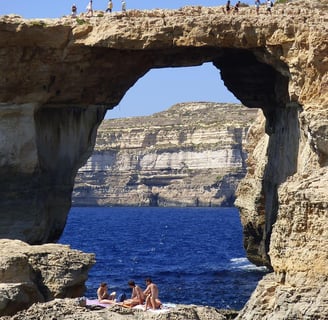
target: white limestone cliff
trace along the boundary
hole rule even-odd
[[[235,191],[239,181],[245,175],[246,169],[245,161],[247,156],[244,147],[248,129],[258,112],[256,109],[250,109],[233,104],[200,103],[180,103],[164,111],[151,116],[112,120],[105,120],[99,128],[94,152],[87,162],[79,171],[76,177],[72,201],[75,206],[93,206],[97,205],[114,206],[233,206],[235,198]]]

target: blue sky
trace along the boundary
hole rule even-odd
[[[132,87],[126,94],[117,107],[107,113],[106,118],[111,118],[137,116],[147,115],[167,109],[176,103],[195,101],[226,102],[239,102],[226,88],[223,83],[220,76],[220,71],[214,67],[211,63],[207,63],[201,66],[193,67],[175,68],[155,69],[151,70]],[[84,12],[89,0],[77,0],[73,1],[65,0],[0,0],[0,15],[11,14],[17,14],[27,18],[55,18],[70,14],[71,5],[75,3],[78,9],[78,13]],[[190,5],[216,6],[225,4],[227,0],[126,0],[127,5],[127,9],[152,9],[157,8],[174,9]],[[93,6],[95,10],[105,10],[107,5],[107,0],[93,0]],[[113,11],[120,11],[121,7],[121,0],[113,0],[114,7]],[[253,4],[253,0],[241,1],[245,3]],[[232,0],[231,3],[238,2]]]

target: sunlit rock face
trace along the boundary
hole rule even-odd
[[[73,206],[93,206],[97,205],[118,206],[233,206],[237,184],[246,172],[246,153],[244,149],[248,129],[258,113],[257,109],[252,109],[233,104],[222,104],[199,102],[192,103],[180,103],[162,112],[157,113],[152,116],[105,120],[99,128],[94,152],[87,162],[79,171],[75,180],[75,187],[73,191]]]
[[[288,302],[294,303],[302,292],[294,291],[296,299],[284,299],[284,289],[306,286],[305,305],[289,309],[288,318],[293,319],[310,319],[327,316],[327,304],[310,304],[316,294],[327,292],[327,215],[328,191],[326,187],[328,158],[328,103],[328,63],[327,0],[304,0],[275,6],[273,15],[256,15],[253,8],[241,8],[239,15],[225,15],[221,7],[187,7],[180,10],[134,11],[86,20],[65,18],[60,20],[26,21],[16,18],[2,17],[0,21],[0,137],[1,149],[0,166],[1,182],[0,193],[1,237],[18,238],[34,244],[57,240],[63,230],[70,204],[75,174],[92,152],[97,129],[103,118],[106,110],[116,106],[129,88],[148,71],[153,68],[199,65],[209,61],[221,71],[221,76],[228,89],[247,107],[261,108],[265,118],[259,119],[250,136],[248,170],[246,178],[240,186],[238,199],[244,231],[245,246],[250,260],[258,264],[264,264],[276,271],[275,284],[253,298],[254,319],[275,319],[274,312],[288,307]],[[261,302],[268,304],[261,310]]]
[[[151,68],[198,65],[212,61],[215,67],[221,68],[222,77],[229,89],[248,107],[262,107],[268,119],[267,131],[272,132],[277,111],[285,108],[290,99],[288,92],[289,65],[281,58],[281,43],[269,46],[267,42],[271,39],[277,30],[278,19],[256,18],[247,8],[237,16],[225,16],[220,8],[188,7],[177,11],[133,11],[125,15],[118,14],[86,20],[81,17],[77,20],[70,19],[25,21],[17,18],[3,18],[1,24],[1,51],[0,65],[3,76],[0,80],[0,90],[1,112],[5,113],[1,127],[5,128],[4,140],[12,142],[3,150],[1,168],[2,177],[1,193],[3,222],[0,227],[0,236],[21,239],[30,243],[42,243],[58,239],[64,227],[71,200],[71,196],[76,172],[91,154],[96,135],[96,131],[104,116],[106,110],[116,106],[127,90]],[[27,153],[24,162],[18,157]],[[259,230],[265,233],[262,223]]]
[[[0,282],[0,317],[14,314],[20,310],[26,309],[34,303],[49,301],[55,298],[74,297],[80,297],[85,291],[85,282],[88,277],[88,272],[95,262],[94,255],[71,249],[67,245],[52,244],[36,245],[32,246],[18,240],[0,239],[0,263],[1,267]]]

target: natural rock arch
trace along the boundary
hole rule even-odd
[[[301,137],[299,119],[301,105],[314,103],[323,104],[325,100],[320,100],[318,90],[311,89],[305,75],[309,73],[324,88],[324,75],[315,62],[307,64],[304,42],[316,36],[315,29],[304,31],[298,24],[309,18],[315,24],[316,14],[307,11],[300,17],[287,18],[260,16],[255,18],[246,7],[237,15],[223,15],[221,8],[187,7],[176,11],[131,12],[126,15],[94,18],[88,21],[73,21],[69,18],[58,21],[35,22],[4,18],[0,30],[2,35],[0,41],[3,53],[0,64],[4,77],[0,80],[1,126],[3,130],[1,175],[3,183],[0,191],[2,195],[0,236],[21,239],[35,244],[57,240],[63,230],[70,205],[74,177],[78,169],[92,152],[97,128],[107,110],[116,106],[129,88],[150,69],[177,66],[192,66],[211,61],[218,68],[227,87],[247,107],[261,107],[266,118],[267,141],[262,145],[267,147],[266,160],[258,164],[258,169],[251,163],[249,171],[251,176],[257,169],[256,186],[252,193],[251,204],[238,202],[242,209],[242,218],[245,229],[245,244],[250,260],[258,264],[272,265],[268,255],[272,226],[276,220],[278,209],[278,187],[297,171],[297,162]],[[317,144],[322,164],[326,158],[326,146],[319,136]],[[325,49],[316,47],[319,57]],[[248,188],[241,186],[241,193]],[[306,39],[303,34],[311,34]]]
[[[23,201],[24,212],[28,206],[32,211],[41,210],[45,215],[39,222],[36,216],[35,225],[31,227],[28,237],[13,233],[13,237],[22,239],[32,243],[39,243],[53,241],[59,238],[64,227],[67,213],[70,207],[70,197],[76,171],[90,154],[95,137],[95,129],[104,116],[105,107],[88,107],[55,105],[48,102],[35,112],[34,119],[37,142],[39,168],[37,181],[28,177],[24,185],[31,190],[38,190],[38,196],[32,199],[29,194],[27,201],[34,200],[35,206],[27,205]],[[272,131],[276,125],[277,110],[281,111],[285,108],[288,97],[288,79],[269,65],[260,61],[252,51],[241,49],[189,49],[184,49],[167,51],[164,56],[160,53],[149,52],[145,54],[137,53],[133,58],[127,56],[125,60],[137,62],[138,67],[144,66],[141,73],[145,74],[153,67],[189,66],[210,61],[221,70],[221,76],[227,86],[247,107],[262,107],[267,117],[269,125],[268,131]],[[91,56],[91,60],[97,59],[96,69],[106,63],[106,59],[99,61],[97,49],[95,57]],[[15,198],[14,203],[9,203],[12,209],[22,211],[23,209],[18,207]],[[289,69],[282,63],[280,67],[286,75]],[[24,225],[28,231],[31,215],[28,215],[28,220]],[[133,78],[133,83],[137,82],[140,72]],[[140,61],[147,61],[151,59],[152,63],[145,64]],[[56,89],[55,101],[58,93],[61,89]],[[106,84],[113,79],[106,79]],[[280,96],[276,96],[275,92],[279,92]],[[253,75],[250,82],[249,74]],[[104,53],[100,56],[105,57]],[[18,220],[22,220],[21,216]]]

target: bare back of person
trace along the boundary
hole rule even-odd
[[[152,282],[149,286],[150,293],[151,295],[154,299],[158,299],[159,293],[157,285],[153,283]]]
[[[137,301],[141,304],[143,304],[145,299],[144,293],[143,292],[141,288],[137,285],[133,288],[132,296],[132,300],[133,299]]]
[[[143,291],[138,285],[137,286],[133,280],[129,280],[128,284],[132,290],[131,298],[124,301],[123,306],[128,307],[132,307],[140,304],[141,306],[145,301],[145,296]]]
[[[151,279],[146,279],[147,287],[144,293],[146,295],[146,299],[145,312],[148,308],[149,307],[153,309],[159,309],[162,303],[159,299],[159,291],[157,285],[152,282]]]

